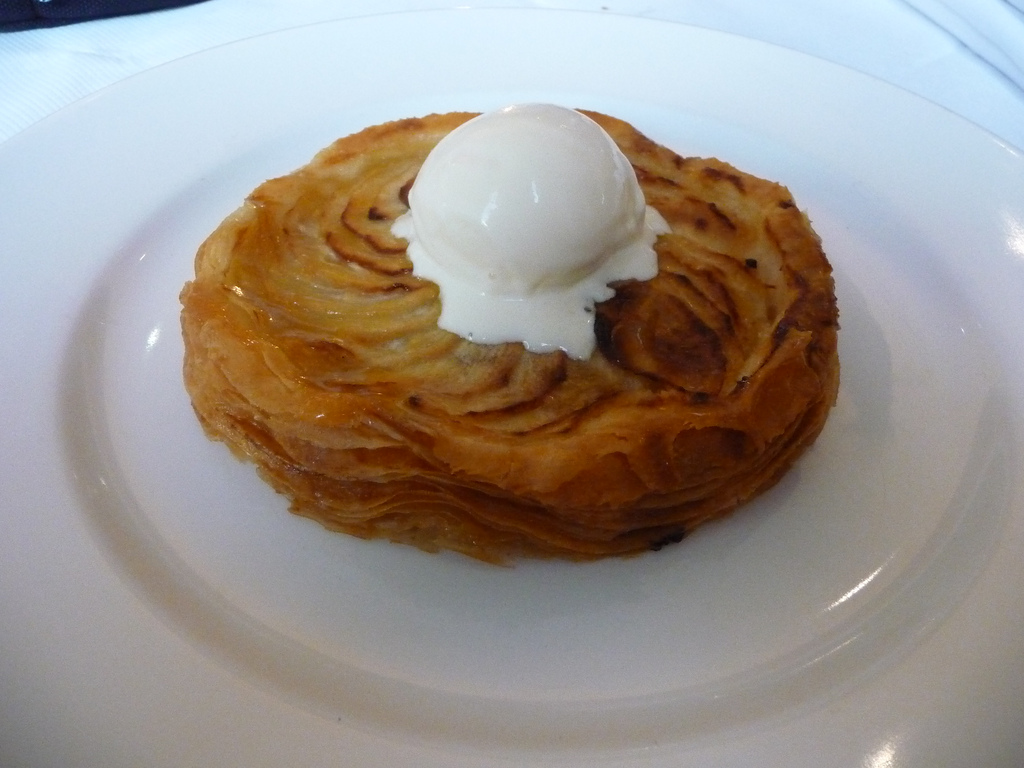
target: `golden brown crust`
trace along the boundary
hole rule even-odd
[[[611,134],[635,167],[646,197],[672,227],[657,243],[660,273],[652,281],[619,283],[615,297],[597,307],[598,351],[587,361],[527,352],[520,344],[476,345],[436,327],[439,303],[437,286],[413,276],[403,241],[389,233],[393,220],[405,211],[408,189],[429,149],[472,113],[434,115],[375,126],[336,142],[295,173],[265,183],[205,241],[196,257],[196,278],[182,290],[186,386],[206,432],[256,464],[265,479],[292,499],[292,509],[333,529],[364,537],[385,537],[430,550],[449,548],[492,562],[519,555],[590,558],[656,549],[772,486],[821,431],[838,388],[837,315],[830,267],[809,224],[784,187],[750,176],[720,161],[678,157],[618,119],[587,112]]]

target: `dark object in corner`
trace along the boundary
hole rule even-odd
[[[13,31],[41,27],[54,26],[117,16],[141,13],[194,4],[204,0],[0,0],[0,31]]]

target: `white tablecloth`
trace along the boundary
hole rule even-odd
[[[123,78],[168,61],[216,45],[275,30],[349,16],[425,8],[511,6],[589,10],[673,20],[726,31],[792,48],[869,73],[931,100],[975,122],[1015,147],[1024,147],[1024,0],[709,0],[348,0],[210,0],[196,5],[164,11],[57,27],[0,34],[0,143],[66,105]]]

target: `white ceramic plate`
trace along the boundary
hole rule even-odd
[[[785,50],[681,25],[582,12],[476,10],[382,16],[314,26],[215,49],[132,78],[45,121],[0,148],[2,455],[0,566],[0,763],[29,766],[418,766],[592,765],[853,766],[1019,765],[1024,756],[1024,465],[1020,459],[1024,412],[1024,159],[959,118],[877,81]],[[181,386],[177,296],[200,240],[264,178],[290,171],[335,137],[387,119],[450,109],[486,109],[521,100],[551,101],[615,113],[683,154],[714,155],[789,186],[821,235],[837,273],[843,379],[838,405],[819,441],[779,487],[733,516],[656,555],[594,564],[524,563],[509,569],[331,534],[286,512],[286,503],[199,431]]]

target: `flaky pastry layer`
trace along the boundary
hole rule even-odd
[[[404,240],[389,233],[393,220],[407,210],[407,193],[421,164],[436,142],[473,114],[453,113],[383,123],[337,141],[296,172],[264,183],[208,237],[196,255],[195,278],[182,290],[185,385],[205,432],[255,464],[264,479],[291,500],[292,510],[335,530],[366,538],[382,537],[430,550],[449,549],[495,563],[522,555],[588,559],[660,548],[772,486],[821,432],[835,398],[839,379],[837,347],[838,314],[829,263],[814,232],[786,189],[713,159],[684,158],[651,141],[623,121],[591,112],[632,162],[646,198],[672,227],[656,244],[660,272],[652,281],[617,283],[615,297],[596,308],[597,351],[588,361],[526,351],[521,344],[478,345],[438,328],[438,287],[413,275]]]

